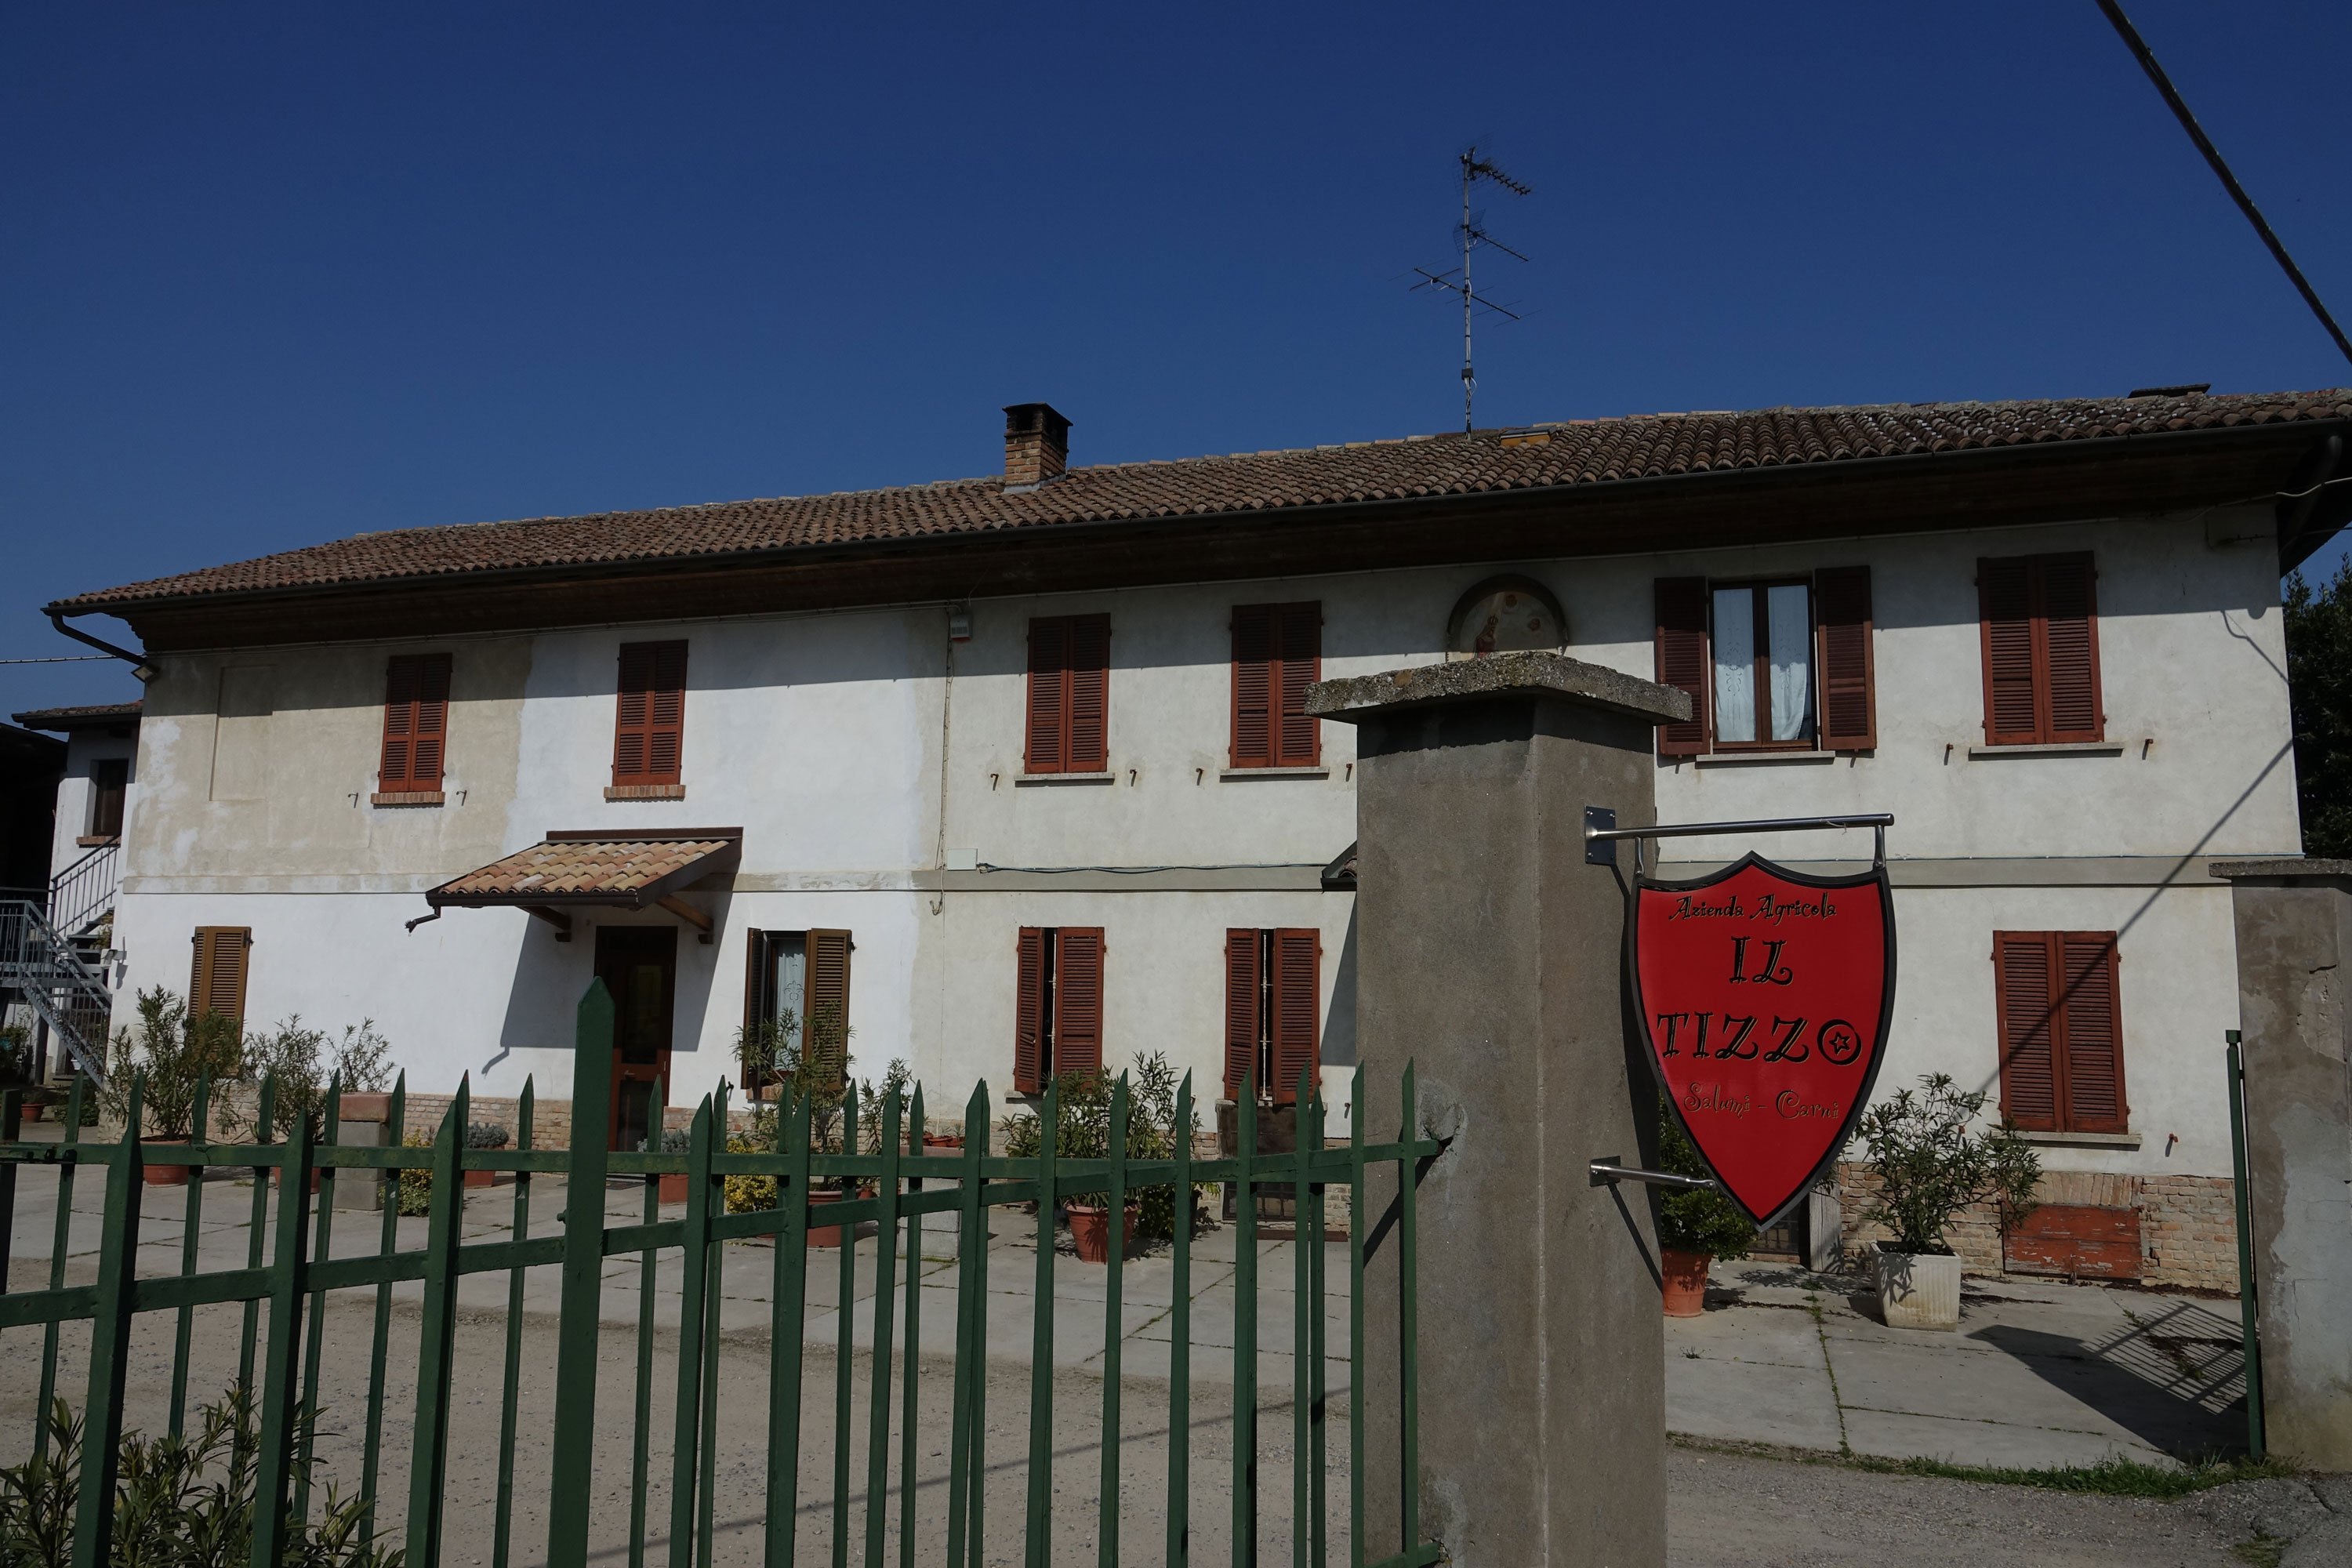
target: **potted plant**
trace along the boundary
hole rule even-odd
[[[114,1063],[101,1093],[106,1110],[115,1119],[128,1121],[130,1088],[136,1078],[142,1082],[142,1141],[150,1143],[187,1143],[192,1140],[196,1088],[208,1076],[217,1080],[236,1077],[242,1061],[242,1043],[236,1022],[215,1013],[192,1018],[183,999],[161,986],[137,994],[137,1033],[128,1026],[118,1030],[110,1046]],[[144,1168],[145,1182],[156,1185],[185,1184],[191,1166],[156,1163]]]
[[[338,1089],[373,1092],[383,1090],[391,1074],[388,1042],[374,1031],[372,1018],[344,1029],[341,1042],[331,1044],[326,1032],[303,1026],[298,1015],[291,1015],[270,1032],[256,1032],[244,1042],[244,1072],[252,1079],[273,1082],[271,1128],[279,1140],[290,1139],[298,1127],[306,1128],[314,1145],[324,1139],[329,1096]],[[321,1169],[314,1165],[310,1179],[310,1192],[318,1193]],[[224,1124],[236,1125],[235,1117],[224,1114]]]
[[[681,1172],[661,1173],[658,1177],[657,1202],[661,1204],[685,1203],[688,1196],[688,1173]],[[688,1130],[665,1128],[659,1132],[656,1152],[667,1155],[683,1155],[691,1149],[691,1134]]]
[[[1192,1137],[1198,1131],[1197,1110],[1189,1128],[1175,1126],[1179,1076],[1160,1051],[1139,1056],[1129,1077],[1129,1107],[1126,1154],[1132,1161],[1172,1158],[1178,1136]],[[1116,1080],[1102,1068],[1056,1075],[1060,1117],[1055,1146],[1057,1159],[1107,1159],[1110,1153],[1111,1112]],[[1172,1237],[1178,1219],[1177,1194],[1167,1185],[1129,1189],[1121,1220],[1122,1257],[1130,1249],[1138,1233],[1155,1238]],[[1108,1193],[1068,1195],[1062,1205],[1078,1258],[1083,1262],[1108,1263],[1110,1249]],[[1002,1124],[1007,1157],[1034,1159],[1043,1149],[1043,1122],[1034,1114],[1009,1118]],[[1197,1221],[1199,1187],[1182,1206],[1186,1223]]]
[[[496,1150],[507,1148],[511,1139],[510,1131],[504,1124],[494,1122],[470,1122],[466,1130],[465,1147],[469,1150]],[[466,1169],[464,1173],[464,1184],[468,1187],[489,1187],[495,1185],[502,1173],[491,1170]]]
[[[1856,1130],[1865,1150],[1865,1169],[1875,1181],[1878,1194],[1864,1217],[1885,1226],[1893,1236],[1876,1245],[1875,1270],[1883,1320],[1891,1327],[1950,1330],[1958,1325],[1960,1262],[1945,1234],[1963,1210],[1982,1202],[1996,1202],[2004,1227],[2012,1227],[2036,1206],[2032,1195],[2040,1175],[2039,1158],[2006,1119],[1987,1131],[1973,1128],[1990,1100],[1985,1092],[1961,1090],[1948,1074],[1923,1075],[1920,1089],[1905,1089],[1866,1110]]]
[[[1701,1315],[1712,1260],[1745,1258],[1755,1237],[1754,1227],[1731,1199],[1718,1189],[1661,1189],[1656,1190],[1657,1229],[1664,1316],[1693,1317]],[[1671,1173],[1697,1177],[1710,1174],[1692,1142],[1662,1103],[1660,1110],[1659,1169]]]

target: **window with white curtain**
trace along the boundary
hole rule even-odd
[[[1813,628],[1810,587],[1801,582],[1716,586],[1712,594],[1714,742],[1718,746],[1810,747],[1815,740]]]

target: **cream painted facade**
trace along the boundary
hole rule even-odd
[[[1872,567],[1878,746],[1871,753],[1661,762],[1657,809],[1665,822],[1890,810],[1901,973],[1885,1087],[1938,1069],[1988,1088],[1997,1082],[1991,934],[1997,929],[2119,931],[2126,1072],[2135,1143],[2049,1147],[2053,1169],[2225,1177],[2231,1167],[2220,1062],[2221,1032],[2238,1021],[2229,889],[2205,876],[2206,860],[2299,852],[2275,547],[2263,507],[2228,512],[1556,562],[1502,563],[975,601],[969,641],[950,642],[945,605],[161,657],[145,703],[116,934],[131,986],[187,987],[194,927],[250,926],[248,1028],[293,1014],[331,1028],[373,1016],[417,1089],[447,1090],[467,1072],[479,1093],[567,1095],[572,1006],[591,976],[596,921],[680,928],[673,1105],[731,1072],[750,929],[848,928],[856,939],[850,1012],[858,1071],[906,1058],[947,1113],[983,1078],[1000,1101],[1011,1077],[1017,928],[1097,924],[1106,931],[1105,1060],[1160,1048],[1208,1087],[1221,1078],[1223,932],[1229,927],[1314,926],[1323,933],[1324,1063],[1334,1089],[1353,1057],[1351,894],[1322,890],[1318,871],[1354,839],[1353,730],[1324,724],[1320,769],[1235,775],[1228,770],[1231,605],[1319,599],[1326,676],[1361,674],[1443,658],[1447,616],[1468,586],[1504,571],[1536,577],[1559,599],[1575,656],[1651,677],[1654,578],[1698,574],[1724,580],[1864,563]],[[1985,753],[1975,563],[1979,556],[2095,551],[2106,746]],[[560,830],[721,826],[743,829],[740,869],[687,896],[715,918],[712,943],[667,914],[590,910],[570,943],[518,910],[456,910],[407,933],[426,889]],[[1030,616],[1094,612],[1112,618],[1108,777],[1052,784],[1023,778],[1024,647]],[[690,640],[682,801],[608,801],[617,645],[658,637]],[[442,649],[455,656],[445,791],[441,807],[372,806],[388,655]],[[1693,871],[1751,847],[1790,862],[1867,861],[1866,834],[1675,846]]]

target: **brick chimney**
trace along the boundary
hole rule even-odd
[[[1030,403],[1005,406],[1005,488],[1009,490],[1026,490],[1063,475],[1067,466],[1067,434],[1072,423],[1045,403]]]

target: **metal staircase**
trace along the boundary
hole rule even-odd
[[[120,840],[95,848],[53,879],[46,900],[0,900],[0,991],[13,991],[43,1020],[76,1069],[103,1083],[113,994],[105,981],[105,937],[99,933],[112,911],[120,879]]]

